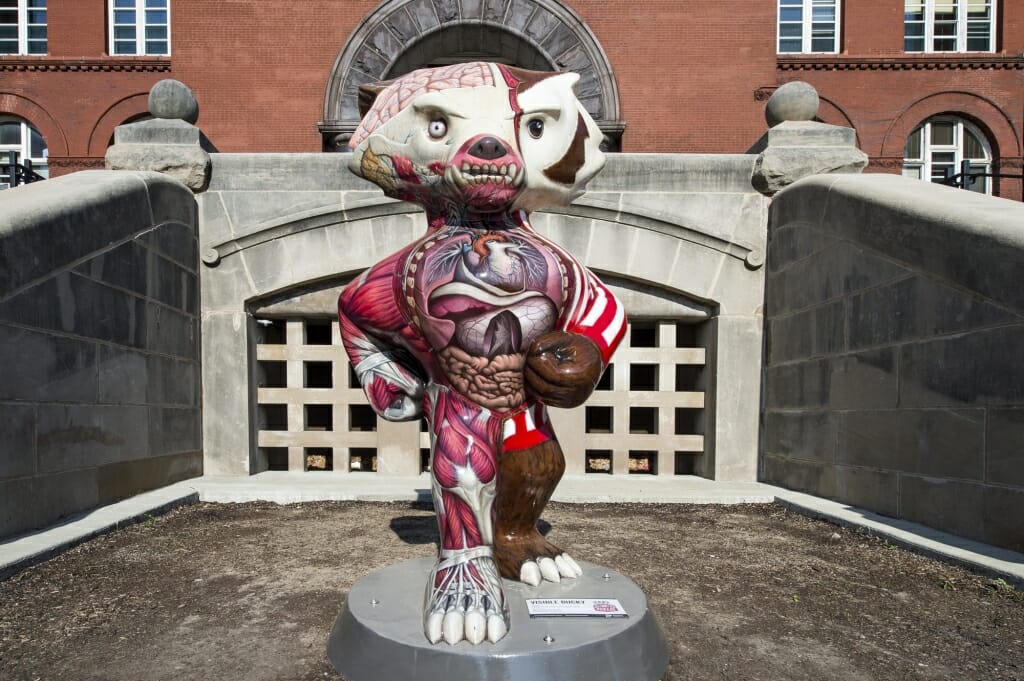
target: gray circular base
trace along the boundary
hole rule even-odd
[[[329,636],[327,656],[346,681],[396,681],[403,678],[426,681],[657,681],[669,662],[665,640],[653,614],[648,610],[646,597],[634,582],[617,572],[582,561],[583,577],[555,584],[546,582],[535,588],[517,582],[503,581],[511,617],[510,633],[496,644],[430,644],[423,634],[422,613],[424,592],[433,559],[416,559],[381,569],[359,580],[351,590]],[[630,616],[617,619],[566,618],[529,618],[525,598],[617,598]]]

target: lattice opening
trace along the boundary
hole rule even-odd
[[[288,410],[286,404],[266,404],[260,406],[258,412],[260,430],[277,431],[288,431]]]
[[[350,448],[349,470],[353,472],[375,472],[377,469],[377,448]]]
[[[630,389],[636,391],[659,391],[659,382],[658,378],[659,368],[658,364],[630,364]]]
[[[270,471],[288,471],[288,448],[262,448],[261,451],[266,460],[266,469]]]
[[[589,474],[593,473],[600,474],[612,474],[612,468],[613,454],[612,450],[591,450],[585,450],[585,473]]]
[[[595,389],[597,391],[613,391],[614,375],[614,364],[609,364],[599,380],[599,381]]]
[[[349,430],[355,432],[372,432],[377,430],[377,415],[369,405],[349,405]]]
[[[676,337],[675,348],[686,348],[699,347],[698,337],[699,325],[686,322],[676,322]]]
[[[702,420],[703,414],[702,410],[683,408],[676,408],[674,411],[674,433],[677,435],[694,434],[702,432]]]
[[[284,320],[276,319],[256,319],[256,342],[262,344],[274,344],[278,345],[286,343],[286,329]]]
[[[677,451],[674,453],[675,475],[696,475],[697,469],[697,461],[699,454],[691,452],[683,452]]]
[[[333,409],[332,405],[307,405],[304,405],[304,429],[307,431],[333,431]]]
[[[430,472],[431,468],[431,450],[428,448],[420,448],[420,473]]]
[[[353,366],[349,363],[347,364],[348,378],[348,383],[350,388],[354,388],[361,389],[361,383],[355,371]]]
[[[333,388],[333,382],[332,362],[326,361],[303,361],[304,383],[304,387],[309,388]]]
[[[702,376],[703,366],[697,365],[676,364],[675,367],[675,390],[680,392],[693,391],[699,391],[699,382]]]
[[[591,406],[585,407],[585,433],[613,433],[613,407]]]
[[[305,324],[305,345],[332,345],[332,327],[330,321],[307,321]]]
[[[653,348],[658,347],[658,331],[657,324],[653,322],[635,322],[630,325],[630,347],[635,348]]]
[[[631,450],[628,455],[629,457],[629,474],[644,474],[657,475],[657,471],[658,455],[656,451],[635,451]]]
[[[282,388],[287,387],[287,363],[283,361],[260,361],[257,367],[257,383],[259,387],[276,388]]]
[[[304,449],[304,469],[307,471],[329,471],[333,470],[333,449],[325,447],[310,447]]]
[[[658,434],[658,413],[659,411],[657,407],[629,407],[629,430],[630,434],[649,434],[654,435]]]

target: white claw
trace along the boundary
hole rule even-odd
[[[577,575],[575,571],[564,558],[562,555],[554,557],[554,561],[556,566],[561,577],[570,578],[575,578]]]
[[[576,572],[575,576],[577,577],[582,576],[583,572],[582,568],[579,565],[569,554],[562,554],[561,558]]]
[[[532,586],[537,586],[541,583],[542,575],[539,566],[534,561],[527,561],[522,565],[520,573],[520,581],[521,581]]]
[[[443,621],[443,636],[445,641],[453,646],[464,638],[464,618],[462,614],[458,612],[453,611],[446,614]]]
[[[491,643],[495,643],[504,637],[507,632],[507,626],[503,618],[499,615],[491,615],[487,621],[487,638]]]
[[[433,644],[438,643],[442,637],[442,628],[443,614],[439,612],[434,612],[429,615],[425,624],[425,633],[429,641]]]
[[[541,574],[546,580],[557,583],[560,582],[560,578],[559,571],[554,561],[550,558],[544,557],[537,561]]]
[[[465,634],[466,640],[475,645],[483,641],[487,633],[487,622],[482,612],[477,609],[468,613],[465,617]]]

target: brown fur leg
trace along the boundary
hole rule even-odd
[[[495,558],[502,576],[511,579],[519,579],[521,566],[526,561],[544,557],[553,558],[563,552],[544,539],[537,530],[536,524],[565,469],[564,457],[557,441],[552,440],[533,447],[502,453],[499,458],[499,471],[495,504]]]

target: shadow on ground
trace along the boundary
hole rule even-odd
[[[552,504],[545,515],[551,539],[576,556],[629,574],[646,591],[669,641],[672,660],[664,681],[691,679],[729,680],[1024,679],[1024,597],[1005,585],[773,505],[720,506]],[[423,504],[321,503],[281,506],[271,504],[195,505],[94,540],[0,584],[0,677],[6,681],[26,679],[300,681],[338,679],[323,652],[329,630],[351,584],[376,567],[436,553],[437,529],[433,513]]]

